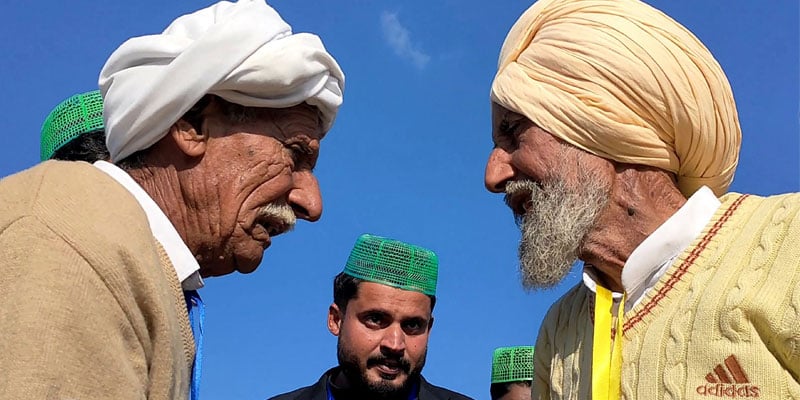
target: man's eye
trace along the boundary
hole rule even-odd
[[[495,139],[495,143],[497,147],[506,148],[516,148],[518,144],[518,133],[520,125],[520,121],[514,121],[510,122],[507,120],[502,120],[498,126],[497,131],[497,136]]]
[[[403,324],[403,329],[409,334],[418,334],[422,333],[425,329],[425,325],[424,325],[423,321],[408,321]]]
[[[300,159],[310,154],[311,152],[309,148],[299,143],[288,144],[287,146],[293,155],[296,159]]]
[[[517,121],[510,122],[507,120],[503,120],[500,124],[499,129],[501,134],[505,136],[511,137],[515,137],[521,122]]]
[[[365,324],[369,326],[376,326],[374,327],[380,326],[383,322],[383,317],[379,315],[367,315],[364,319]]]
[[[298,167],[309,168],[314,166],[312,165],[305,165],[311,163],[313,151],[310,147],[305,144],[301,143],[290,143],[285,146],[291,153],[292,158],[296,166]]]

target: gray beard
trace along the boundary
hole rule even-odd
[[[582,245],[586,236],[609,200],[608,189],[600,180],[581,170],[576,186],[571,187],[562,179],[549,179],[540,186],[530,180],[509,182],[505,193],[510,194],[521,191],[529,191],[531,203],[526,214],[514,216],[521,231],[521,238],[518,251],[520,263],[519,270],[523,287],[527,290],[552,288],[565,278],[580,255]]]

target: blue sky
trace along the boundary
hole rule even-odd
[[[526,294],[518,283],[515,260],[518,231],[501,197],[483,189],[484,164],[491,148],[488,93],[500,47],[509,27],[532,2],[515,0],[491,2],[471,0],[410,1],[275,1],[270,2],[296,30],[318,33],[347,75],[345,101],[334,128],[324,140],[317,170],[326,207],[321,222],[299,224],[293,233],[276,238],[256,273],[208,279],[202,293],[207,304],[205,356],[202,392],[204,399],[260,399],[315,382],[321,373],[335,364],[335,339],[325,328],[327,307],[332,301],[331,286],[357,236],[362,233],[385,235],[425,246],[438,252],[441,264],[437,306],[425,375],[430,381],[481,399],[488,398],[491,352],[494,347],[533,343],[544,311],[580,276],[574,271],[560,288]],[[176,16],[210,5],[211,1],[43,1],[10,3],[4,8],[0,65],[0,105],[5,123],[4,146],[0,147],[0,177],[35,165],[39,152],[39,128],[52,107],[74,93],[95,89],[98,73],[108,55],[128,37],[159,32]],[[710,0],[653,0],[649,1],[692,30],[716,56],[733,86],[743,132],[740,166],[731,190],[765,195],[799,190],[800,175],[798,35],[798,1],[792,0],[757,2]]]

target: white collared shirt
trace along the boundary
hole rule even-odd
[[[639,245],[633,251],[624,265],[621,278],[623,287],[627,295],[625,306],[625,311],[630,310],[642,300],[644,296],[657,282],[672,264],[677,256],[681,254],[702,232],[703,228],[708,224],[721,204],[709,187],[703,186],[694,193],[680,209],[660,226]],[[593,293],[596,289],[596,283],[594,273],[590,268],[585,268],[583,274],[583,282]],[[616,303],[622,297],[622,293],[612,293]]]
[[[183,241],[175,228],[164,213],[155,202],[133,178],[120,168],[106,161],[97,161],[93,165],[110,176],[132,194],[144,211],[146,215],[153,236],[163,247],[174,268],[178,278],[182,285],[183,290],[195,290],[201,288],[204,284],[199,272],[199,265],[194,256]]]

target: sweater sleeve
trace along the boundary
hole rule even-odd
[[[549,326],[552,322],[549,311],[540,328],[535,347],[534,356],[534,363],[532,387],[532,400],[550,400],[551,386],[550,388],[551,376],[551,363],[553,355],[552,343],[549,336]]]
[[[123,311],[114,295],[93,266],[60,237],[35,217],[24,217],[7,226],[0,234],[0,339],[0,399],[56,398],[61,399],[146,399],[147,362],[143,347],[130,322],[130,316]]]
[[[782,315],[774,321],[765,321],[764,327],[770,322],[777,325],[768,334],[775,337],[773,343],[775,356],[786,368],[790,376],[796,383],[800,383],[800,278],[800,270],[795,265],[794,276],[794,284],[790,285],[786,297],[788,301],[788,306],[781,307],[779,311]],[[788,274],[784,274],[784,279],[788,278]],[[766,332],[761,333],[766,336]],[[794,385],[795,389],[799,386]]]

